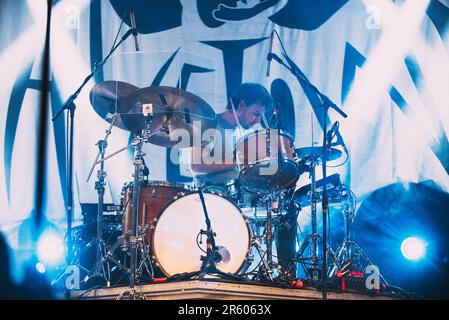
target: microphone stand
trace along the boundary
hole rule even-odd
[[[299,82],[303,81],[317,94],[320,100],[323,114],[323,150],[322,152],[323,156],[322,160],[323,174],[323,183],[322,210],[323,229],[322,233],[323,243],[323,260],[321,273],[322,281],[322,296],[323,300],[327,300],[327,285],[326,281],[327,271],[327,226],[328,206],[328,202],[326,186],[326,164],[328,155],[327,140],[327,120],[329,108],[332,108],[339,113],[342,117],[346,118],[348,116],[325,95],[320,92],[302,73],[299,68],[285,53],[283,54],[288,63],[288,65],[274,53],[270,53],[268,58],[272,58],[285,67],[297,78]]]
[[[199,271],[195,271],[186,273],[176,274],[167,279],[174,280],[184,280],[191,279],[195,277],[199,280],[204,280],[206,275],[216,275],[225,280],[240,282],[244,280],[242,277],[229,273],[218,270],[215,263],[221,261],[216,257],[220,257],[216,244],[214,239],[216,235],[212,228],[206,205],[203,191],[201,186],[198,186],[198,191],[199,197],[201,202],[205,220],[206,226],[206,231],[200,229],[200,234],[206,235],[206,256],[201,256],[202,265]]]
[[[134,29],[129,29],[118,43],[114,46],[106,57],[99,63],[95,65],[94,69],[84,80],[80,86],[65,102],[54,116],[52,119],[53,122],[57,120],[64,110],[68,110],[70,117],[69,125],[70,129],[69,131],[68,160],[67,172],[68,176],[67,189],[67,205],[66,209],[67,221],[67,255],[66,260],[68,265],[73,261],[72,234],[73,208],[73,153],[74,123],[76,106],[74,102],[84,87],[99,69],[100,70],[112,54],[128,37],[137,31]]]

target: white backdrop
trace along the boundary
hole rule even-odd
[[[322,129],[312,107],[314,99],[284,67],[272,62],[270,78],[265,77],[266,58],[269,48],[269,35],[273,29],[278,32],[288,54],[310,80],[349,115],[343,120],[333,109],[329,113],[329,122],[340,121],[340,139],[349,149],[350,159],[343,167],[329,168],[328,175],[337,172],[361,200],[376,189],[395,182],[429,182],[449,193],[447,134],[449,129],[449,93],[447,85],[449,79],[448,38],[425,11],[429,1],[339,1],[341,6],[322,1],[302,7],[295,1],[234,1],[238,8],[233,8],[228,1],[217,1],[210,21],[198,9],[207,7],[204,1],[184,1],[153,2],[171,12],[169,5],[182,4],[177,21],[174,17],[165,30],[139,30],[140,52],[136,53],[132,37],[126,41],[104,67],[103,73],[87,84],[77,100],[75,135],[75,217],[78,224],[81,216],[79,203],[95,203],[94,177],[86,183],[88,171],[97,151],[95,144],[103,136],[108,124],[93,111],[88,98],[89,90],[100,80],[121,80],[142,88],[157,84],[184,88],[206,100],[218,113],[224,110],[227,98],[240,82],[259,82],[267,88],[280,79],[286,83],[292,95],[295,118],[295,147],[303,147],[322,142]],[[11,245],[17,249],[23,248],[21,227],[33,210],[36,109],[40,92],[33,87],[33,80],[40,80],[39,65],[45,19],[45,6],[31,0],[26,2],[6,1],[1,5],[0,33],[1,37],[0,65],[5,72],[1,78],[0,107],[0,156],[4,161],[0,169],[0,228],[7,234]],[[108,1],[58,1],[53,10],[51,48],[52,70],[52,113],[75,90],[90,71],[92,65],[109,52],[120,24],[119,10]],[[45,214],[47,218],[63,231],[66,223],[64,204],[65,190],[64,123],[55,126],[49,121]],[[167,149],[147,144],[144,149],[152,180],[188,180],[185,164],[175,169],[168,164]],[[105,201],[118,203],[121,186],[131,179],[132,164],[130,152],[123,152],[106,163],[108,185]],[[129,133],[115,127],[110,138],[108,153],[128,144]],[[138,25],[165,19],[158,10],[152,11],[136,11]],[[282,51],[276,38],[272,50],[281,57]],[[303,175],[298,182],[298,187],[309,183],[307,175]],[[123,35],[130,28],[125,24],[119,34]],[[333,7],[335,12],[326,12],[325,7]],[[339,159],[329,165],[342,163]],[[447,9],[443,1],[437,3]]]

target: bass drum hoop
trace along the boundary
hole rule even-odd
[[[254,238],[252,229],[249,221],[247,217],[242,212],[242,211],[235,202],[225,197],[214,192],[205,191],[203,195],[209,194],[224,199],[233,205],[239,212],[248,232],[248,242],[246,246],[246,252],[245,257],[242,262],[235,274],[241,274],[245,273],[250,266],[253,260],[252,253],[252,243]],[[184,198],[196,194],[200,194],[196,191],[193,192],[174,199],[164,207],[158,215],[153,221],[149,230],[150,234],[150,247],[151,255],[153,262],[162,273],[168,277],[173,276],[168,273],[163,267],[159,259],[155,250],[155,245],[154,240],[156,232],[155,232],[159,219],[169,206],[175,202]],[[213,228],[213,221],[211,220],[212,230]],[[201,215],[204,215],[203,211]]]

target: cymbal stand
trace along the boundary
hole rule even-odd
[[[147,131],[143,130],[142,137],[137,136],[135,140],[134,161],[133,163],[134,167],[133,194],[132,221],[132,226],[129,238],[129,241],[131,249],[130,274],[129,288],[123,292],[118,296],[117,300],[127,299],[132,300],[146,300],[145,296],[137,289],[135,288],[137,271],[137,256],[139,244],[138,221],[139,213],[138,215],[139,206],[141,183],[143,179],[143,175],[142,173],[144,169],[143,158],[144,153],[141,151],[143,142],[147,140]]]
[[[330,278],[334,277],[338,271],[342,271],[348,267],[352,267],[352,271],[359,271],[364,272],[364,268],[370,265],[374,265],[359,244],[352,240],[351,233],[351,226],[355,219],[355,195],[345,186],[340,192],[340,193],[344,199],[343,202],[342,213],[344,216],[345,223],[344,228],[344,240],[338,248],[336,252],[336,256],[334,262],[331,266],[329,273]],[[380,272],[379,274],[380,278],[388,287],[388,283]],[[360,261],[364,259],[365,265]],[[356,270],[353,270],[355,266]]]
[[[291,272],[293,268],[296,268],[296,263],[300,262],[307,276],[307,279],[317,283],[321,280],[327,278],[326,274],[323,274],[322,269],[318,266],[321,259],[319,256],[319,243],[323,243],[323,238],[317,229],[317,202],[320,194],[316,190],[316,167],[318,164],[319,156],[313,155],[310,159],[311,163],[310,166],[311,188],[310,192],[311,204],[311,222],[312,230],[310,234],[306,236],[303,242],[290,265],[287,269],[287,273]],[[329,255],[334,260],[334,253],[330,246],[327,246],[326,255]],[[310,250],[310,256],[305,256],[308,247]]]
[[[104,169],[104,161],[105,151],[107,147],[107,140],[115,123],[117,117],[115,114],[103,140],[99,140],[97,143],[99,150],[90,172],[92,172],[96,162],[99,161],[100,165],[100,168],[97,172],[97,177],[98,179],[95,183],[95,189],[97,190],[98,196],[97,221],[96,236],[86,247],[91,247],[94,243],[96,247],[96,259],[93,267],[83,280],[82,283],[85,284],[90,278],[101,277],[105,280],[107,288],[110,286],[110,275],[111,271],[109,261],[113,262],[117,266],[123,270],[123,265],[115,259],[114,259],[103,238],[103,213],[104,195],[106,182],[105,181],[106,173]]]
[[[265,233],[266,253],[266,260],[263,259],[263,267],[265,272],[270,280],[273,280],[273,270],[275,265],[276,265],[273,261],[273,253],[272,249],[273,245],[273,213],[277,214],[279,211],[279,195],[280,195],[278,191],[272,190],[266,198],[265,197],[267,209],[266,229]]]

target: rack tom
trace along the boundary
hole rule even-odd
[[[246,189],[257,192],[269,192],[273,190],[287,189],[293,186],[298,179],[301,172],[296,160],[293,139],[287,132],[281,130],[271,129],[264,129],[253,132],[240,139],[236,144],[235,151],[236,158],[240,171],[239,179],[242,186]]]

